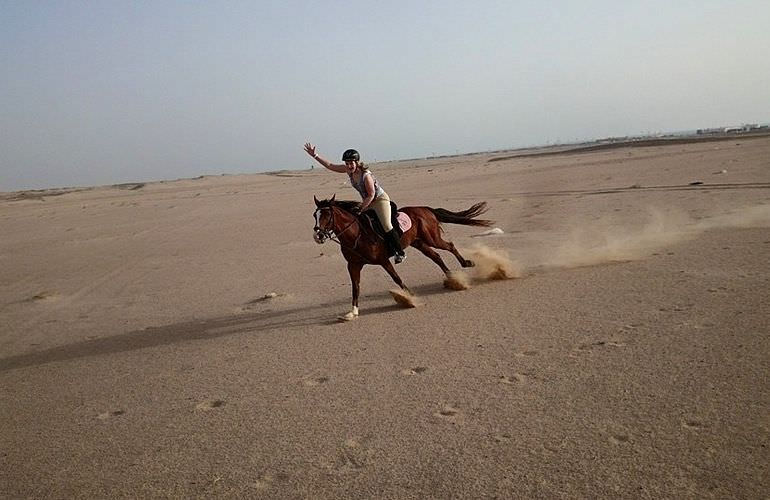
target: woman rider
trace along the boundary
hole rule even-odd
[[[360,194],[362,198],[360,209],[361,213],[369,208],[373,208],[386,234],[386,242],[395,252],[394,263],[401,263],[405,257],[398,235],[391,222],[391,208],[389,196],[382,188],[374,176],[360,160],[360,154],[354,149],[347,149],[342,156],[343,164],[333,164],[316,154],[316,147],[307,142],[304,146],[305,151],[327,169],[341,173],[347,173],[351,184]]]

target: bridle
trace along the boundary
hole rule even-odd
[[[313,214],[315,222],[314,231],[314,238],[317,243],[322,244],[327,238],[335,242],[341,246],[352,250],[356,248],[361,236],[360,231],[353,246],[352,247],[348,247],[342,244],[339,240],[339,236],[349,229],[353,224],[357,222],[357,218],[354,218],[349,224],[339,231],[335,231],[336,224],[334,218],[334,207],[330,206],[326,206],[324,207],[317,207]],[[320,212],[324,210],[330,210],[330,218],[329,222],[325,228],[320,228]]]

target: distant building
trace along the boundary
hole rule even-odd
[[[759,129],[761,127],[757,124],[744,124],[740,126],[725,127],[723,131],[726,133],[747,132],[755,129]]]
[[[736,133],[749,132],[753,130],[759,130],[767,127],[757,124],[744,124],[739,126],[730,126],[713,128],[699,129],[696,130],[697,135],[719,134],[728,133]]]

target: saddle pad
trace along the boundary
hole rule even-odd
[[[407,232],[412,226],[412,222],[408,215],[404,213],[399,211],[397,215],[397,219],[402,233]]]

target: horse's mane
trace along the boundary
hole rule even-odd
[[[361,204],[360,202],[351,200],[334,200],[332,203],[329,199],[318,202],[320,207],[329,206],[336,206],[348,212],[352,212],[354,208],[355,209],[359,208]]]
[[[349,200],[335,200],[334,204],[339,207],[346,211],[351,212],[355,209],[360,208],[361,203],[357,201]]]

